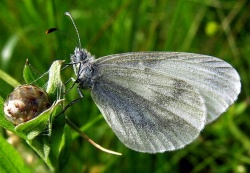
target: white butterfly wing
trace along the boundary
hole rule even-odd
[[[167,150],[173,150],[184,146],[195,139],[204,125],[206,113],[203,101],[199,94],[194,88],[183,81],[167,78],[163,81],[157,83],[158,75],[148,73],[148,79],[137,78],[134,71],[129,69],[125,72],[131,72],[132,74],[129,79],[111,75],[103,77],[95,83],[92,92],[92,97],[110,126],[121,141],[129,148],[142,152],[156,153],[157,152],[163,152]]]
[[[153,153],[177,149],[186,145],[195,139],[204,126],[207,120],[209,122],[218,117],[236,99],[240,89],[239,77],[237,73],[228,63],[213,57],[187,53],[167,53],[155,52],[153,53],[130,53],[107,56],[99,59],[94,63],[94,77],[95,82],[92,91],[92,96],[107,122],[121,141],[128,147],[137,151]],[[210,116],[206,121],[207,110]]]
[[[111,75],[108,73],[118,73],[116,72],[122,70],[126,71],[127,68],[131,69],[131,68],[145,70],[150,69],[171,77],[175,79],[179,79],[185,81],[197,89],[202,96],[205,101],[207,112],[207,123],[211,122],[217,118],[221,113],[225,112],[228,107],[236,100],[239,93],[241,89],[240,77],[236,71],[231,65],[224,61],[220,59],[210,56],[190,53],[174,52],[139,52],[137,53],[129,53],[113,55],[104,57],[97,60],[96,64],[101,67],[102,67],[102,71],[107,71],[104,75]]]

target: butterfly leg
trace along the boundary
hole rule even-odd
[[[80,96],[80,97],[75,100],[71,101],[69,104],[65,106],[62,112],[55,116],[57,117],[62,114],[71,106],[84,98],[84,95],[81,90],[79,86],[78,85],[77,90]]]
[[[73,81],[73,84],[69,87],[71,88],[67,89],[64,93],[61,94],[66,94],[75,86],[76,82],[77,81],[73,78],[71,78],[67,80],[64,85],[66,85],[71,81]]]

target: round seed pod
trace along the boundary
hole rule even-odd
[[[50,104],[48,96],[46,92],[42,89],[36,86],[32,85],[23,85],[18,87],[9,95],[4,104],[4,111],[6,119],[15,125],[31,120],[50,107]]]

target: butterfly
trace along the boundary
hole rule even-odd
[[[237,72],[231,65],[224,61],[215,57],[200,54],[179,52],[135,52],[110,55],[95,59],[86,49],[82,49],[80,43],[74,51],[70,58],[76,77],[75,81],[78,85],[78,90],[90,88],[92,97],[108,124],[123,144],[132,149],[140,152],[155,153],[169,151],[179,149],[194,141],[205,126],[216,119],[232,105],[237,98],[241,88],[240,78]],[[74,25],[75,24],[69,12],[65,12],[71,19]],[[79,38],[76,26],[75,28]]]

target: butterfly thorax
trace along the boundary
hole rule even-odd
[[[73,55],[71,55],[71,62],[73,65],[74,71],[77,77],[76,82],[77,83],[79,83],[80,88],[91,88],[93,84],[93,77],[92,79],[93,68],[94,56],[91,55],[87,50],[76,47]]]

